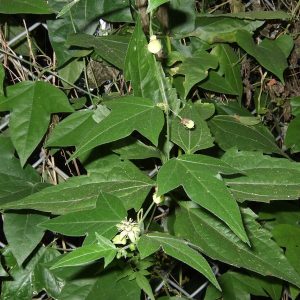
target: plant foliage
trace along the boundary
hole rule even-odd
[[[291,0],[290,11],[274,7],[273,11],[235,0],[220,4],[216,1],[160,0],[115,1],[99,0],[60,0],[38,1],[0,0],[0,40],[0,207],[3,219],[0,256],[1,299],[32,299],[36,296],[59,300],[88,299],[178,299],[182,296],[195,299],[250,299],[256,295],[278,300],[288,293],[293,300],[300,294],[299,222],[300,173],[299,158],[300,100],[292,62],[299,60],[299,39],[296,34],[300,7]],[[16,44],[6,42],[23,29],[26,37]],[[45,22],[36,35],[32,34],[34,22]],[[193,293],[202,283],[204,288]]]

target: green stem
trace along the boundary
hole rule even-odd
[[[147,210],[143,216],[140,222],[144,222],[144,221],[151,210],[155,204],[153,201],[150,206],[149,206]]]

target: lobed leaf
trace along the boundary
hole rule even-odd
[[[213,138],[208,127],[206,122],[201,116],[200,112],[201,108],[197,110],[197,105],[187,103],[184,108],[180,111],[179,116],[182,118],[186,118],[192,120],[195,124],[195,128],[189,130],[183,126],[178,117],[172,121],[171,130],[171,141],[173,142],[183,149],[185,153],[190,154],[194,153],[199,150],[209,148],[213,146]]]
[[[157,145],[160,132],[162,130],[164,123],[164,118],[163,113],[159,108],[155,106],[151,100],[138,97],[127,96],[108,102],[107,105],[112,111],[106,118],[99,123],[93,126],[91,130],[87,133],[85,137],[79,144],[75,152],[72,156],[71,159],[80,155],[100,145],[115,141],[128,136],[134,131],[136,130],[146,137],[155,145]]]
[[[250,246],[242,242],[219,220],[201,208],[197,207],[191,202],[180,202],[180,208],[176,213],[174,228],[176,235],[185,238],[198,247],[204,253],[212,258],[237,267],[242,267],[265,276],[273,276],[287,281],[300,287],[300,276],[290,264],[284,255],[282,249],[271,239],[271,235],[269,231],[263,228],[255,221],[256,215],[249,209],[243,209],[243,219],[250,241]]]
[[[170,160],[162,166],[157,176],[158,194],[164,194],[182,185],[191,200],[208,210],[226,223],[233,232],[244,242],[249,242],[243,225],[238,205],[227,188],[224,181],[219,176],[220,173],[225,174],[235,174],[240,172],[218,159],[203,155],[195,154],[183,155],[175,159]]]
[[[67,98],[63,92],[56,87],[48,83],[40,81],[33,82],[29,81],[23,81],[7,88],[7,97],[0,96],[0,111],[11,111],[10,124],[10,130],[11,138],[20,158],[21,165],[24,166],[29,157],[40,142],[47,130],[52,112],[53,113],[66,112],[73,112],[73,109],[69,103]]]

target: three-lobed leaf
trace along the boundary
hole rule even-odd
[[[230,46],[226,44],[219,44],[213,48],[211,54],[217,56],[219,63],[219,69],[216,71],[210,69],[208,79],[200,83],[200,87],[217,92],[238,95],[240,101],[243,93],[243,86],[239,61],[239,57],[238,57]]]
[[[79,144],[75,152],[72,157],[76,157],[98,146],[115,141],[128,136],[134,131],[136,130],[151,141],[155,145],[157,145],[160,132],[162,130],[164,123],[164,116],[162,111],[154,105],[152,100],[131,96],[126,96],[107,103],[107,105],[112,111],[106,118],[99,123],[93,126],[91,129]]]
[[[203,50],[197,50],[193,55],[193,56],[185,58],[179,68],[177,73],[185,76],[185,79],[183,83],[184,88],[185,92],[183,97],[186,98],[192,87],[196,84],[204,80],[208,75],[208,69],[216,69],[218,65],[218,59],[214,56]]]
[[[157,178],[158,194],[164,194],[182,185],[191,200],[208,210],[226,223],[233,232],[244,242],[249,242],[243,225],[238,205],[230,193],[219,174],[235,174],[240,172],[218,159],[203,155],[195,154],[190,155],[186,154],[170,160],[160,168]]]
[[[171,141],[178,145],[183,149],[185,153],[190,154],[194,153],[199,150],[204,149],[210,148],[214,145],[213,141],[214,141],[213,137],[212,137],[206,121],[202,117],[200,112],[204,106],[195,104],[187,103],[183,109],[179,113],[180,118],[188,119],[193,121],[195,123],[195,127],[193,129],[189,129],[185,128],[178,117],[174,118],[171,125]]]
[[[73,109],[69,103],[67,98],[63,92],[56,87],[48,83],[40,81],[33,82],[25,81],[16,84],[7,88],[7,97],[0,96],[0,111],[11,111],[10,124],[10,130],[11,138],[20,158],[21,165],[24,166],[27,160],[42,139],[47,130],[52,112],[53,113],[66,112],[73,112]]]

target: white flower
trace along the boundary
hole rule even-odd
[[[125,245],[127,241],[126,238],[120,236],[122,235],[119,234],[115,236],[112,240],[113,244],[117,245],[118,244]]]
[[[181,124],[185,125],[183,126],[189,129],[193,129],[195,125],[194,121],[186,118],[182,118],[181,120]]]
[[[116,225],[119,231],[120,231],[119,235],[120,237],[119,238],[121,241],[129,239],[132,243],[135,243],[138,239],[141,233],[141,231],[138,223],[134,222],[131,218],[127,221],[127,219],[126,219],[119,224]]]
[[[157,39],[156,35],[152,35],[150,38],[150,41],[148,45],[148,51],[154,54],[156,54],[160,52],[162,48],[162,46],[161,41]]]

